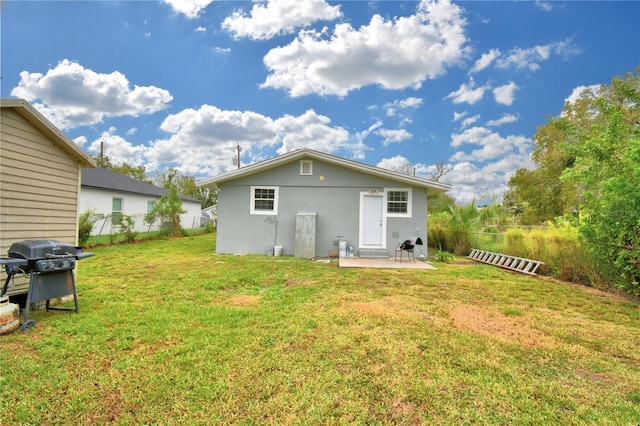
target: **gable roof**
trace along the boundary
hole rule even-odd
[[[216,189],[219,184],[274,168],[279,166],[299,159],[308,158],[315,159],[374,176],[389,179],[397,182],[427,189],[429,195],[445,192],[451,188],[451,185],[408,175],[373,166],[310,149],[300,149],[266,160],[210,178],[204,179],[198,182],[197,185]]]
[[[144,195],[152,196],[158,198],[168,194],[168,190],[164,188],[158,187],[142,181],[137,180],[113,171],[98,167],[99,168],[83,169],[82,176],[81,187]],[[196,202],[202,204],[200,200],[194,198],[180,195],[180,197],[183,201]]]
[[[79,147],[46,118],[24,99],[10,98],[2,98],[0,101],[0,107],[5,108],[12,108],[36,128],[52,140],[65,152],[72,158],[79,162],[82,167],[95,167],[96,165],[92,157],[86,153]]]

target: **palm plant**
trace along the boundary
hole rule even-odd
[[[450,242],[449,247],[453,249],[454,253],[458,255],[465,255],[471,252],[472,244],[472,233],[480,230],[484,222],[495,215],[495,209],[489,208],[478,209],[475,199],[470,203],[464,206],[454,205],[449,205],[446,213],[448,217],[447,228]]]

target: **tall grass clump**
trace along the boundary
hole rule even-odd
[[[602,282],[597,266],[591,253],[580,237],[578,229],[566,221],[559,221],[555,223],[549,221],[547,229],[538,229],[526,232],[518,228],[513,228],[506,231],[504,248],[502,252],[509,255],[539,260],[545,263],[539,268],[539,273],[553,276],[562,280],[577,283],[600,286]]]
[[[451,252],[454,251],[449,248],[448,241],[447,230],[444,223],[444,217],[441,213],[436,215],[435,215],[429,220],[428,231],[428,245],[433,248],[447,251]]]
[[[531,257],[529,246],[525,238],[524,231],[518,228],[513,228],[507,230],[505,234],[505,242],[504,253],[513,256],[520,257],[524,257],[526,258]]]

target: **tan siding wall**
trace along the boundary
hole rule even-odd
[[[2,108],[0,140],[0,255],[5,257],[12,242],[28,239],[52,239],[74,244],[76,240],[76,230],[79,180],[81,169],[79,164],[50,139],[11,108]],[[3,270],[0,275],[3,284],[6,277]],[[16,287],[21,280],[16,279]]]

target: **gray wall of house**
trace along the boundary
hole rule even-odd
[[[406,184],[345,168],[313,159],[313,176],[301,176],[299,160],[225,183],[219,184],[218,204],[217,253],[237,253],[266,254],[268,248],[277,245],[283,246],[283,255],[294,255],[296,216],[298,212],[316,212],[316,257],[328,256],[330,250],[339,249],[334,243],[339,235],[345,237],[350,245],[358,249],[360,218],[360,193],[373,190],[382,192],[386,188],[409,188]],[[427,192],[425,188],[412,187],[412,217],[387,217],[386,248],[389,255],[393,255],[397,243],[415,235],[418,229],[426,247]],[[250,215],[251,186],[279,186],[278,215]]]

